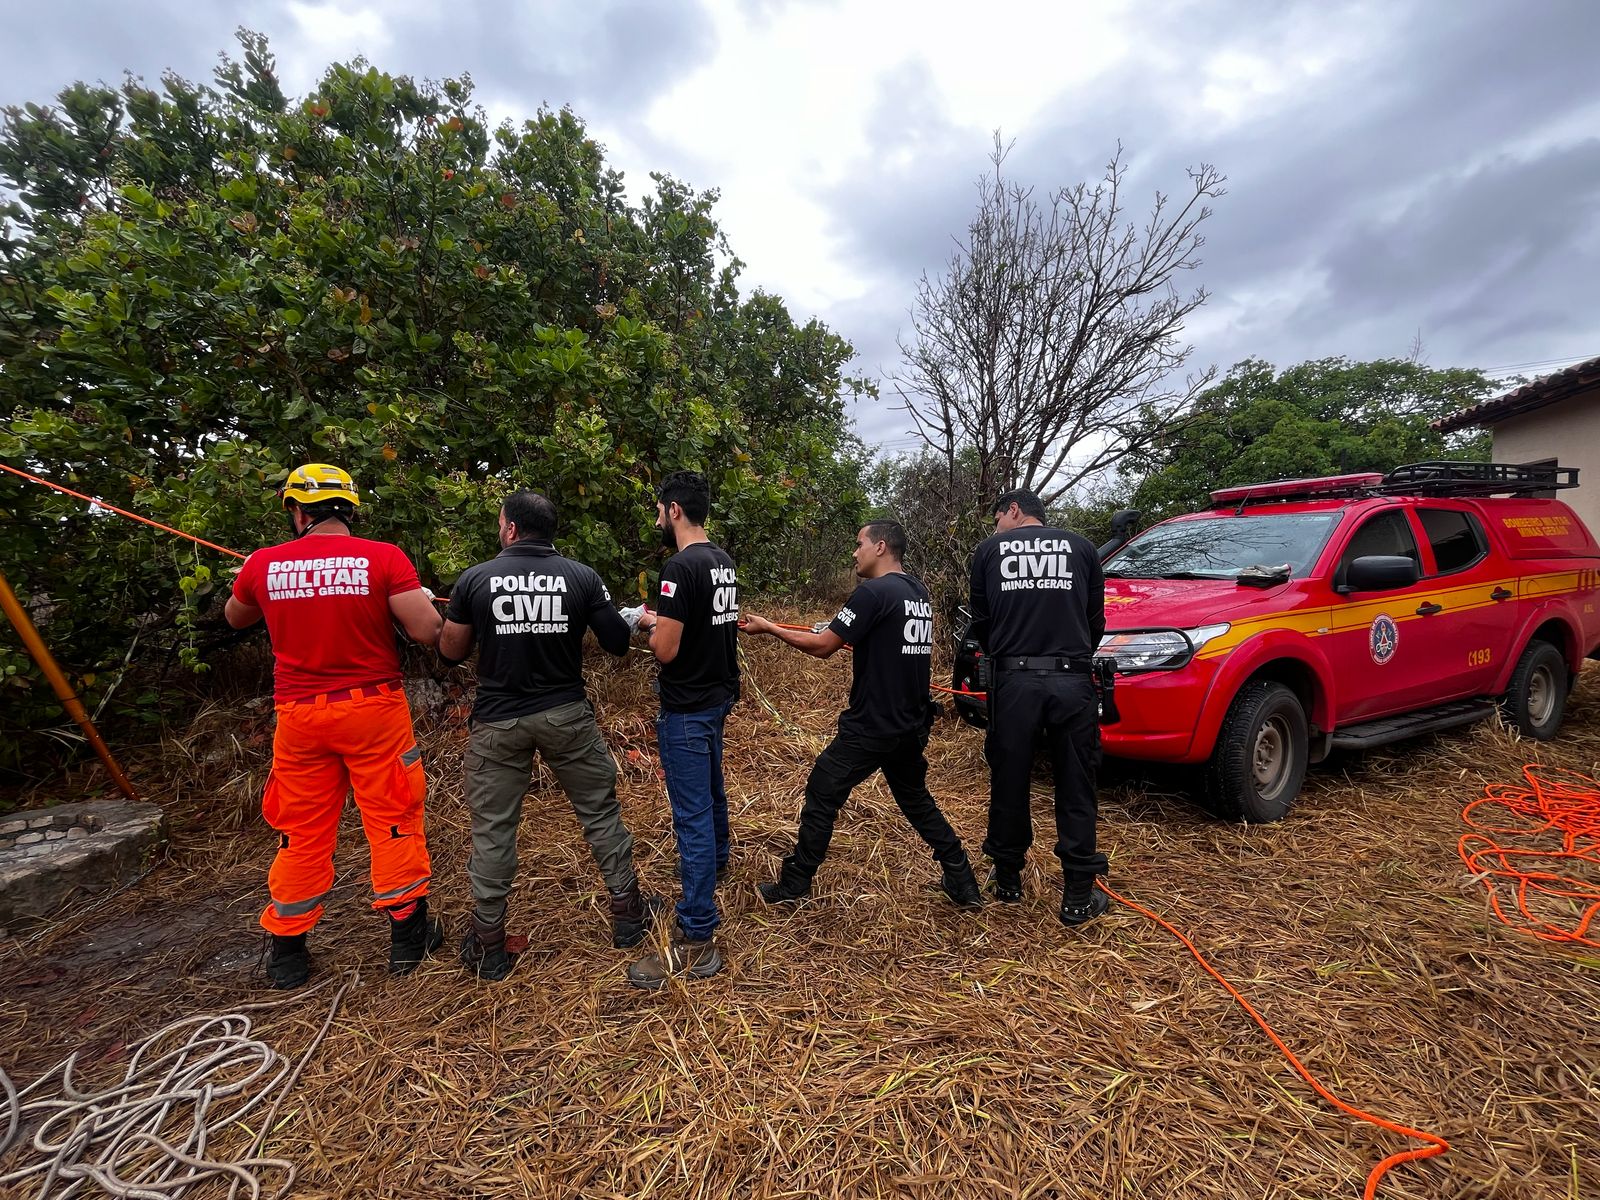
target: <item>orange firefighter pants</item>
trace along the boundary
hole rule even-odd
[[[334,848],[346,796],[353,791],[371,850],[371,876],[375,908],[402,907],[427,894],[430,880],[430,860],[424,833],[425,777],[405,695],[401,688],[355,689],[349,699],[278,705],[272,768],[262,801],[264,819],[280,834],[280,847],[268,875],[270,899],[259,923],[271,933],[288,936],[306,932],[318,922],[334,880]]]

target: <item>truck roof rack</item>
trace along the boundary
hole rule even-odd
[[[1381,493],[1465,497],[1511,494],[1574,488],[1578,486],[1578,469],[1549,465],[1528,465],[1437,460],[1399,466],[1389,472],[1374,490]]]

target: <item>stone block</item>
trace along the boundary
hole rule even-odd
[[[0,823],[0,836],[9,836],[25,832],[28,826],[26,819],[10,819]]]
[[[30,921],[70,914],[72,902],[117,888],[147,870],[166,837],[163,813],[154,805],[118,800],[73,803],[27,814],[25,829],[10,849],[0,848],[0,926],[15,934]]]

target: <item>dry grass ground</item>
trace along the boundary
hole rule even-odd
[[[624,984],[626,954],[609,948],[601,886],[562,794],[541,774],[528,799],[511,924],[531,945],[507,982],[479,985],[454,966],[453,949],[466,909],[461,713],[448,705],[422,725],[431,778],[435,901],[452,925],[451,953],[405,981],[384,976],[385,930],[365,906],[365,852],[353,819],[344,828],[338,894],[313,940],[319,973],[364,971],[265,1147],[303,1165],[297,1196],[958,1197],[1354,1197],[1374,1161],[1410,1143],[1328,1109],[1168,934],[1125,908],[1077,932],[1058,925],[1049,804],[1041,799],[1026,904],[962,914],[928,889],[936,870],[878,782],[862,788],[847,810],[814,899],[789,916],[765,909],[754,891],[790,843],[805,775],[846,692],[848,662],[817,663],[765,640],[747,645],[749,674],[784,715],[782,722],[750,695],[728,725],[728,781],[736,842],[734,875],[722,892],[724,974],[646,995]],[[1383,1197],[1535,1200],[1600,1194],[1600,957],[1520,938],[1494,923],[1455,854],[1461,805],[1534,759],[1594,774],[1600,755],[1600,669],[1581,680],[1561,739],[1536,747],[1489,725],[1316,769],[1289,820],[1270,828],[1220,825],[1160,783],[1122,781],[1104,791],[1101,829],[1117,888],[1186,929],[1332,1089],[1351,1102],[1450,1139],[1447,1157],[1397,1168],[1382,1184]],[[171,858],[138,887],[31,940],[0,947],[0,1062],[23,1080],[82,1045],[91,1079],[119,1074],[119,1047],[176,1017],[260,999],[255,922],[274,841],[255,812],[269,748],[270,710],[229,704],[129,766],[175,821]],[[646,657],[593,666],[601,717],[623,769],[622,796],[646,882],[668,891],[675,870],[669,811],[655,765]],[[982,839],[987,788],[979,733],[946,719],[933,734],[931,785],[973,851]],[[258,1018],[258,1031],[289,1055],[303,1047],[326,1013],[327,990]]]

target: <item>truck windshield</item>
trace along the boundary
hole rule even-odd
[[[1173,522],[1153,527],[1114,554],[1105,564],[1106,577],[1164,579],[1231,579],[1249,567],[1288,567],[1291,577],[1302,576],[1314,562],[1340,516],[1338,512],[1237,516],[1223,515]]]

